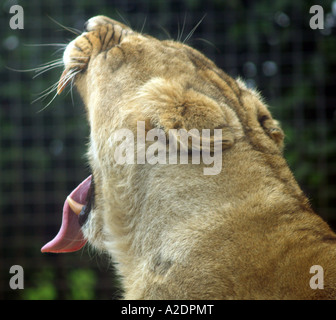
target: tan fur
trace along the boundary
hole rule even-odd
[[[257,92],[247,89],[242,80],[231,78],[200,53],[184,44],[171,41],[161,41],[135,32],[118,22],[99,15],[89,20],[88,31],[73,41],[66,52],[66,70],[76,69],[75,62],[84,62],[81,73],[76,76],[75,84],[86,106],[91,131],[88,155],[96,185],[95,205],[84,228],[85,235],[93,246],[109,253],[117,265],[118,272],[122,276],[126,299],[336,299],[336,236],[322,219],[314,213],[292,174],[282,154],[283,133]],[[145,121],[147,130],[157,127],[167,132],[173,128],[222,129],[222,171],[217,175],[203,175],[204,164],[173,164],[161,165],[139,164],[117,165],[114,159],[116,129],[128,128],[136,134],[136,121]],[[309,282],[313,275],[309,272],[312,265],[321,265],[324,270],[324,289],[311,289]]]

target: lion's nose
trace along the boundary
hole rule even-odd
[[[96,16],[91,18],[87,21],[85,22],[84,27],[84,31],[87,32],[93,31],[102,26],[112,25],[124,30],[128,32],[133,32],[131,28],[127,26],[122,23],[112,19],[105,16],[103,16],[99,15],[101,16]]]

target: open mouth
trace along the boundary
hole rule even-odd
[[[62,223],[59,231],[55,238],[42,247],[41,252],[61,253],[72,252],[79,250],[85,245],[87,241],[84,237],[81,228],[85,223],[93,206],[94,194],[94,184],[92,175],[90,175],[73,190],[64,202]]]
[[[93,206],[94,192],[94,185],[92,175],[90,175],[73,190],[64,202],[63,210],[62,223],[59,231],[55,238],[43,246],[41,250],[43,252],[61,253],[77,251],[83,247],[87,241],[84,237],[81,228],[85,223]],[[90,41],[85,32],[67,45],[63,56],[64,70],[59,80],[57,90],[57,94],[61,94],[66,87],[70,83],[75,79],[76,75],[85,70],[89,62],[92,49],[92,43],[91,47],[86,44]]]
[[[86,70],[93,53],[93,51],[97,53],[109,50],[121,42],[125,35],[133,33],[131,29],[124,25],[102,16],[98,16],[90,19],[86,24],[84,32],[79,36],[68,44],[63,54],[64,70],[58,83],[57,93],[61,94],[68,84],[72,82],[78,74]],[[85,223],[94,204],[94,189],[93,176],[91,175],[78,185],[70,194],[64,202],[62,223],[59,231],[55,238],[43,246],[41,252],[51,252],[56,253],[77,251],[83,247],[87,241],[84,237],[81,228]]]

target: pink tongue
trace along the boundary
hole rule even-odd
[[[83,236],[80,225],[78,221],[78,217],[73,211],[66,200],[64,204],[63,211],[62,225],[58,233],[55,238],[42,247],[41,251],[46,252],[59,253],[72,252],[76,251],[80,249],[85,245],[86,241]],[[90,176],[82,182],[76,189],[71,192],[70,197],[77,202],[86,206],[87,202],[87,195],[90,188],[92,175]]]

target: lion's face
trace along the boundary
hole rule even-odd
[[[283,134],[256,92],[250,90],[239,80],[232,79],[199,52],[184,44],[172,41],[162,41],[136,32],[121,23],[102,16],[97,16],[88,21],[85,32],[70,43],[64,53],[65,70],[59,84],[59,93],[72,78],[86,106],[91,131],[90,138],[89,159],[95,181],[95,204],[84,227],[84,233],[95,246],[104,249],[114,242],[116,237],[125,235],[134,221],[131,212],[141,210],[139,196],[144,203],[139,187],[128,182],[128,192],[125,191],[127,176],[138,176],[141,170],[141,179],[145,181],[153,167],[144,166],[138,169],[117,169],[114,162],[113,151],[113,133],[118,129],[127,128],[136,133],[136,121],[145,121],[147,131],[152,128],[159,128],[168,134],[169,129],[222,129],[222,149],[232,149],[238,142],[258,152],[281,155]],[[227,160],[223,152],[223,162]],[[111,211],[118,212],[112,216]],[[116,250],[124,250],[119,246]],[[138,200],[131,199],[134,195]],[[126,216],[128,221],[122,221]]]

